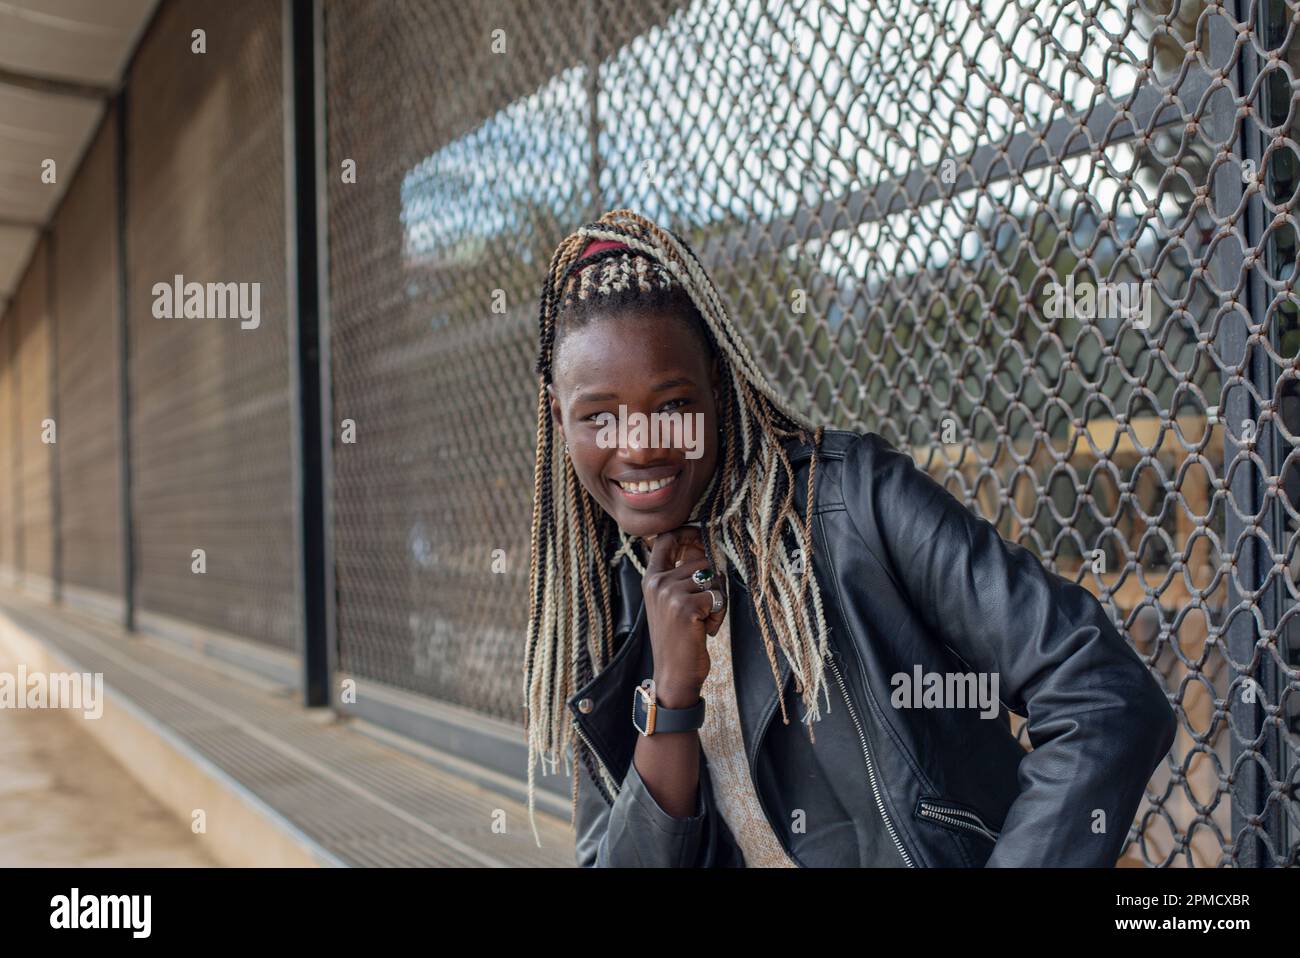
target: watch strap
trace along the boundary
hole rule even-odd
[[[685,708],[671,709],[654,702],[653,713],[651,718],[651,703],[655,698],[652,680],[647,680],[633,692],[633,724],[642,735],[694,731],[702,727],[705,715],[705,700],[701,697],[695,705]]]

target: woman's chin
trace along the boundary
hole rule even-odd
[[[684,516],[679,519],[675,516],[667,515],[628,514],[625,510],[622,515],[617,515],[616,520],[621,530],[628,535],[648,539],[673,530],[684,524],[686,520]]]
[[[649,539],[675,528],[681,524],[651,523],[642,520],[630,522],[626,524],[620,523],[620,528],[628,535],[645,539]]]

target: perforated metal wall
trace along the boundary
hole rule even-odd
[[[16,533],[19,574],[22,585],[36,592],[51,592],[54,576],[54,536],[51,492],[54,446],[47,428],[55,416],[51,388],[52,334],[49,305],[49,242],[42,237],[14,297],[16,345],[13,359],[17,370],[15,445],[17,460]]]
[[[86,154],[54,221],[55,318],[56,322],[58,431],[57,460],[61,582],[121,600],[124,590],[122,553],[120,392],[118,203],[116,177],[116,118],[111,108]]]
[[[137,53],[129,75],[127,172],[132,484],[137,550],[136,596],[141,613],[161,613],[284,648],[295,643],[290,419],[285,292],[285,198],[281,5],[260,0],[236,0],[218,5],[191,0],[165,3]],[[249,306],[257,283],[260,318],[157,318],[155,284],[173,285],[178,275],[191,284],[246,284]],[[207,52],[194,53],[194,30],[203,30]]]

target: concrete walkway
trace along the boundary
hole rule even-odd
[[[465,761],[368,728],[370,723],[324,709],[303,709],[293,688],[166,641],[124,631],[114,623],[5,592],[0,595],[0,672],[103,675],[102,716],[86,720],[79,711],[0,709],[0,865],[138,865],[333,866],[574,867],[573,834],[567,820],[537,809],[541,848],[535,844],[525,808],[508,787]],[[191,835],[190,820],[201,821],[202,834]]]
[[[59,867],[214,866],[218,864],[186,826],[142,788],[82,727],[83,718],[61,710],[0,709],[0,867]],[[0,646],[0,672],[16,672],[18,663]]]

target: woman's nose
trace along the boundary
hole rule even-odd
[[[618,455],[627,462],[646,463],[665,459],[671,456],[670,445],[663,442],[666,437],[660,437],[660,441],[656,442],[656,438],[652,430],[639,430],[629,427],[626,436],[626,441],[618,447]]]
[[[626,461],[637,463],[648,463],[665,457],[667,451],[657,447],[646,441],[639,443],[629,436],[628,442],[618,448],[619,456]]]

